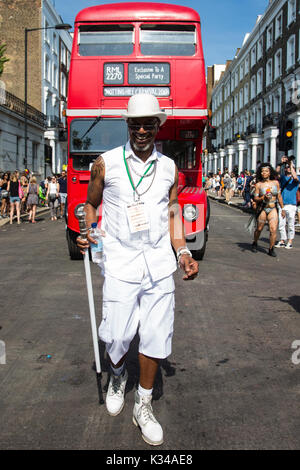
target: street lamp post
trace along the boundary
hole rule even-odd
[[[28,122],[27,118],[28,112],[28,82],[27,84],[28,78],[28,33],[34,31],[50,29],[63,30],[68,30],[72,28],[72,26],[68,24],[63,23],[52,26],[45,27],[39,28],[24,28],[25,38],[25,65],[24,70],[25,74],[24,81],[24,100],[25,104],[24,109],[24,128],[25,148],[24,165],[26,170],[28,161],[27,146]]]

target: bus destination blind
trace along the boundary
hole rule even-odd
[[[144,92],[148,90],[148,92],[157,96],[170,96],[170,91],[169,87],[161,86],[170,84],[170,64],[166,63],[128,63],[128,72],[127,83],[130,85],[137,85],[134,87],[129,87],[125,86],[117,87],[104,87],[104,96],[130,96],[133,94]],[[125,68],[123,63],[104,63],[104,74],[103,81],[104,85],[124,85],[125,81]],[[156,85],[156,87],[144,87],[141,85]]]

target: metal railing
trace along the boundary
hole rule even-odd
[[[18,114],[24,118],[25,112],[25,102],[19,98],[7,91],[2,89],[1,92],[1,99],[0,104],[6,108]],[[27,118],[35,122],[41,126],[45,128],[47,127],[46,116],[41,112],[32,106],[27,105]]]

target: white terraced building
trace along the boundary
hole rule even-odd
[[[269,161],[274,167],[283,153],[278,147],[279,125],[283,118],[291,120],[293,125],[293,147],[288,153],[296,156],[296,171],[300,172],[300,17],[300,0],[270,0],[264,15],[258,16],[254,29],[250,34],[246,34],[243,44],[232,61],[228,65],[212,92],[212,124],[216,129],[216,139],[212,141],[213,145],[212,152],[203,152],[203,164],[205,173],[223,171],[227,167],[230,171],[235,168],[240,172],[245,169],[255,170],[258,163]]]

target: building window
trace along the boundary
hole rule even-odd
[[[60,90],[61,95],[65,97],[67,96],[66,89],[66,78],[64,74],[62,72],[61,77],[61,92]]]
[[[264,70],[260,69],[257,74],[257,94],[261,93],[263,88],[263,71]]]
[[[44,78],[48,81],[50,81],[50,61],[47,55],[45,57],[45,74]]]
[[[274,79],[276,79],[280,77],[282,73],[282,51],[281,49],[277,51],[275,55],[274,66]]]
[[[245,63],[241,64],[240,69],[240,81],[242,81],[244,77],[244,64]]]
[[[280,90],[278,90],[275,95],[274,98],[274,113],[280,113],[281,111],[281,97]]]
[[[247,56],[245,60],[245,70],[244,68],[245,72],[245,75],[248,74],[249,70],[249,57]]]
[[[271,48],[273,44],[273,25],[271,25],[267,30],[267,49]]]
[[[294,21],[296,20],[296,0],[288,0],[288,17],[287,22],[288,26]]]
[[[251,99],[253,99],[256,95],[256,76],[254,76],[256,75],[252,76],[251,81]]]
[[[57,72],[58,70],[56,65],[54,63],[53,70],[53,87],[57,89],[58,89],[58,83],[57,74],[58,76]]]
[[[244,104],[246,105],[248,103],[249,99],[249,87],[248,83],[246,83],[244,89]]]
[[[251,67],[253,67],[255,65],[256,61],[256,45],[252,48],[251,53]]]
[[[244,105],[244,96],[243,89],[241,89],[239,95],[239,109],[242,109]]]
[[[235,89],[234,76],[235,75],[232,75],[231,82],[231,87],[232,91]]]
[[[276,17],[275,24],[275,39],[276,39],[282,35],[282,12]]]
[[[269,86],[272,82],[272,67],[273,69],[272,59],[269,59],[266,66],[266,86]]]
[[[258,40],[257,56],[257,60],[260,60],[258,59],[262,58],[263,54],[263,38],[260,38],[259,42]]]
[[[53,39],[52,52],[55,54],[57,54],[57,37],[55,33],[53,33]]]
[[[38,151],[38,144],[34,142],[32,142],[32,168],[35,173],[37,171],[37,167]]]
[[[287,66],[286,68],[288,69],[295,64],[295,35],[294,35],[290,37],[287,43]]]
[[[45,20],[45,24],[44,29],[45,27],[44,34],[44,40],[48,43],[50,43],[49,34],[49,29],[46,28],[49,28],[49,22],[48,24],[47,20]]]

